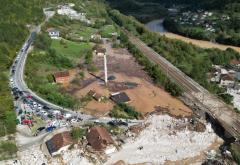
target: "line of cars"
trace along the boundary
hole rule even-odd
[[[17,117],[19,125],[20,124],[25,124],[31,126],[34,124],[33,119],[33,115],[40,117],[43,120],[47,122],[46,128],[43,130],[50,131],[58,127],[67,126],[67,122],[71,122],[72,123],[77,122],[82,120],[79,118],[73,117],[73,115],[59,110],[53,110],[51,109],[45,104],[36,99],[27,92],[22,90],[16,86],[21,84],[14,84],[17,83],[18,78],[16,73],[18,73],[18,67],[21,56],[25,55],[25,54],[29,48],[36,36],[36,32],[33,32],[23,46],[15,59],[10,71],[11,72],[11,76],[9,80],[9,85],[11,88],[13,97],[18,104],[16,108]],[[37,132],[42,131],[40,126]]]

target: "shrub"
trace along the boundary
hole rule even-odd
[[[71,130],[71,134],[73,138],[73,139],[78,140],[84,138],[82,137],[86,135],[86,130],[81,128],[75,127],[77,128],[74,128]]]
[[[1,142],[0,145],[0,160],[3,160],[15,157],[16,156],[17,148],[16,144],[15,144],[11,142]]]
[[[109,116],[110,115],[112,117],[118,118],[131,119],[138,119],[141,115],[140,113],[135,110],[135,108],[130,106],[126,104],[120,103],[122,104],[119,104],[115,106],[114,107],[110,112]]]

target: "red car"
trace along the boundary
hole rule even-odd
[[[32,120],[30,120],[24,119],[22,122],[23,124],[28,125],[32,125],[33,124]]]
[[[34,98],[30,95],[27,96],[28,99],[31,99]]]

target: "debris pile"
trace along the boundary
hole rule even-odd
[[[218,137],[213,131],[210,124],[207,124],[204,132],[191,131],[185,126],[188,119],[176,119],[171,117],[167,115],[154,115],[149,117],[146,122],[151,124],[145,129],[136,137],[130,139],[123,145],[121,150],[111,155],[111,157],[107,163],[107,164],[111,164],[118,161],[119,159],[131,164],[147,162],[151,162],[155,164],[162,164],[167,160],[174,161],[181,160],[187,158],[196,156],[203,152],[215,141]],[[180,127],[183,126],[184,129],[177,130],[176,127]]]

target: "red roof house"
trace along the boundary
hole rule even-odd
[[[68,83],[70,79],[70,76],[68,71],[64,71],[62,72],[58,72],[54,74],[54,78],[56,83]]]
[[[113,144],[114,142],[113,140],[107,131],[104,127],[96,126],[97,127],[92,127],[89,131],[87,135],[87,140],[88,142],[94,150],[98,151],[102,151],[105,150],[108,146]]]
[[[75,143],[75,142],[72,137],[70,132],[68,131],[67,131],[54,135],[50,140],[49,139],[46,143],[49,153],[53,156],[59,154],[63,151],[67,150],[69,146]]]

